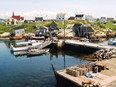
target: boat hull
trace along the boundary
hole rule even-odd
[[[30,48],[28,46],[20,47],[14,47],[12,44],[11,46],[11,51],[26,51]]]
[[[43,37],[31,37],[31,40],[45,40],[45,38]]]

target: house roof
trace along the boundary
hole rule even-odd
[[[94,32],[94,30],[89,26],[88,26],[80,24],[75,24],[73,27],[73,32],[75,32],[76,36],[82,37],[87,35],[84,34],[86,33]]]
[[[16,16],[12,16],[12,18],[19,20],[23,20],[24,18],[25,17]]]
[[[24,17],[22,17],[18,15],[14,15],[14,13],[13,11],[12,18],[13,18],[17,20],[24,20]]]
[[[81,14],[76,14],[75,17],[83,17],[85,15]]]
[[[76,23],[76,25],[75,23],[73,27],[77,27],[76,28],[81,26],[83,24],[79,23]]]
[[[74,20],[76,18],[72,16],[67,19],[69,20]]]
[[[82,30],[85,32],[94,32],[94,30],[89,26],[82,26]]]
[[[19,27],[15,27],[14,30],[24,29],[24,26],[17,26]]]
[[[65,16],[67,14],[65,13],[58,13],[57,16]]]
[[[49,26],[48,24],[49,29],[52,30],[59,30],[58,25],[53,21]]]

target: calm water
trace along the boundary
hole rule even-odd
[[[57,52],[45,55],[30,57],[25,56],[27,55],[21,56],[14,56],[11,52],[9,46],[10,46],[9,42],[6,42],[0,41],[0,87],[55,87],[56,82],[51,66],[51,64],[54,64],[56,70],[63,69],[65,67],[66,67],[70,66],[87,62],[86,60],[82,60],[82,54],[80,58],[79,54],[73,54],[69,53],[69,52],[65,54],[66,53],[61,52],[57,53]]]

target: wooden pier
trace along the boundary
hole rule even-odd
[[[116,48],[116,46],[105,45],[101,44],[93,43],[86,42],[82,42],[74,40],[66,40],[65,43],[66,44],[72,45],[79,46],[87,47],[97,49],[105,49]]]
[[[116,64],[114,63],[116,59],[116,58],[108,60],[107,60],[100,62],[102,61],[96,63],[101,65],[102,63],[106,64],[106,67],[110,69],[106,70],[108,69],[104,70],[101,70],[101,71],[97,73],[93,73],[94,75],[95,76],[91,79],[93,79],[97,81],[101,84],[102,87],[107,87],[107,85],[114,81],[116,81],[116,73],[115,75],[116,71],[116,68],[115,70]],[[57,71],[56,72],[57,85],[61,85],[57,87],[84,87],[82,85],[82,81],[86,81],[88,78],[84,76],[80,76],[76,77],[78,76],[73,76],[69,74],[68,75],[66,69],[61,70]],[[75,67],[74,65],[73,67]]]

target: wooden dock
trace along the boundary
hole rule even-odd
[[[109,69],[110,70],[102,70],[102,71],[97,73],[93,73],[94,75],[95,76],[91,79],[93,79],[97,81],[101,84],[102,87],[107,87],[107,85],[114,81],[116,81],[116,73],[115,75],[116,71],[116,68],[115,70],[116,64],[114,63],[116,59],[116,58],[112,59],[103,61],[102,62],[105,63]],[[87,79],[89,78],[86,79],[86,77],[82,76],[77,77],[70,75],[66,73],[66,69],[61,70],[57,71],[56,70],[57,76],[57,80],[59,81],[57,81],[59,85],[61,83],[65,85],[61,86],[62,87],[67,84],[69,85],[65,86],[66,87],[82,87],[82,81],[88,80]],[[102,63],[100,62],[98,62],[98,63]],[[73,85],[75,86],[72,86]]]
[[[76,46],[80,46],[92,48],[97,49],[105,49],[116,48],[116,46],[113,46],[100,44],[87,42],[82,42],[74,40],[67,40],[66,39],[65,44],[75,45]]]

